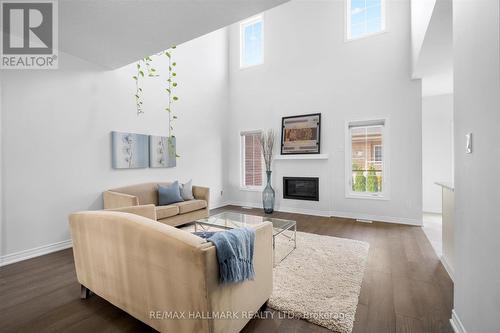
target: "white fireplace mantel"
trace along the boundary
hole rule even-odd
[[[294,154],[292,155],[276,155],[274,156],[274,160],[327,160],[329,156],[328,154]]]

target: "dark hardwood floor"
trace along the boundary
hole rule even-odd
[[[322,217],[278,212],[273,216],[296,220],[299,231],[366,241],[370,244],[369,256],[358,304],[353,333],[429,332],[453,333],[450,323],[453,295],[453,284],[420,227],[381,223],[366,224],[347,219]],[[0,268],[0,332],[152,332],[152,329],[94,294],[88,300],[80,300],[80,287],[76,279],[71,248]],[[331,332],[325,329],[302,320],[280,318],[273,310],[273,319],[253,319],[242,332]],[[238,207],[224,207],[211,213],[226,210],[242,210]],[[262,215],[261,210],[245,210],[248,214]]]

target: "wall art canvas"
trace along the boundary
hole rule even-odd
[[[149,148],[148,135],[117,132],[113,131],[111,134],[112,138],[112,168],[117,169],[147,168],[149,164],[149,157],[148,159]]]
[[[281,155],[294,154],[320,154],[320,139],[321,113],[313,114],[285,117],[282,118],[281,150]]]
[[[149,162],[149,166],[152,168],[171,168],[176,166],[176,138],[174,137],[155,136],[151,135],[149,138],[150,149]]]

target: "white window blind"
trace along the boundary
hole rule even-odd
[[[241,163],[242,165],[242,178],[241,185],[245,188],[258,188],[262,186],[263,182],[263,158],[261,152],[260,138],[261,132],[259,131],[255,131],[253,132],[242,132],[241,135],[242,159]]]

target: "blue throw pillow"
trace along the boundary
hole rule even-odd
[[[158,196],[159,206],[169,205],[170,204],[184,201],[181,196],[179,185],[177,180],[171,184],[163,186],[164,185],[158,185]]]

